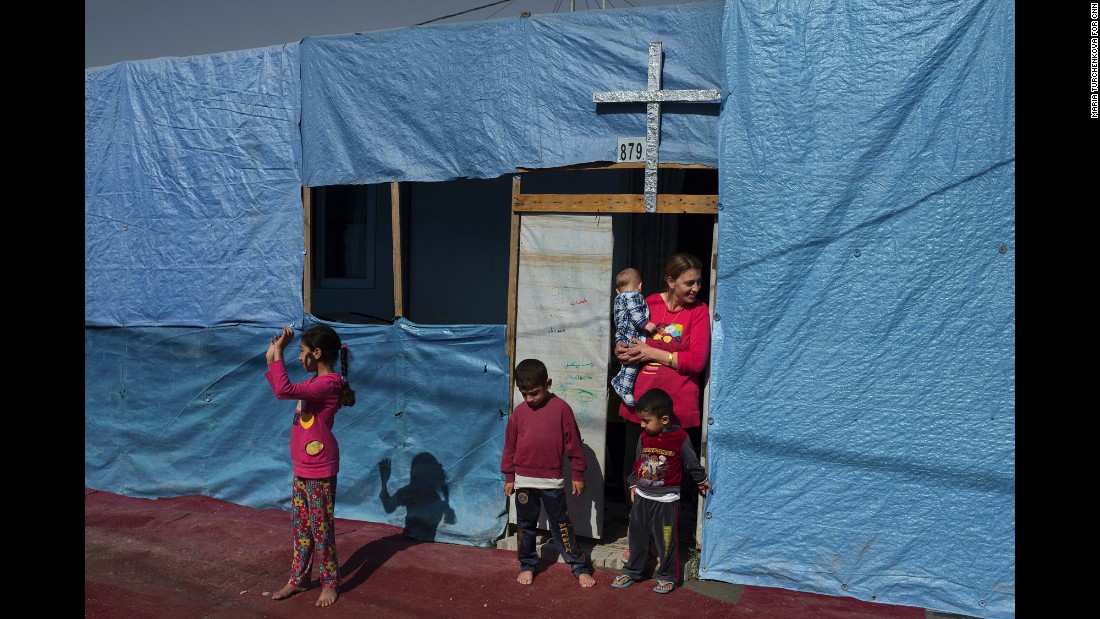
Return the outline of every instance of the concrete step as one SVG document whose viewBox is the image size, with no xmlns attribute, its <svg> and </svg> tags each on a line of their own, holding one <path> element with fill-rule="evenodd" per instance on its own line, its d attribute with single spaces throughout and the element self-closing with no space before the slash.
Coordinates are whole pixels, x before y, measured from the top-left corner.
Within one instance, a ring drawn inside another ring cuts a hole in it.
<svg viewBox="0 0 1100 619">
<path fill-rule="evenodd" d="M 622 554 L 627 548 L 627 542 L 624 529 L 621 536 L 615 539 L 611 539 L 606 534 L 602 540 L 578 536 L 578 542 L 581 547 L 591 559 L 593 566 L 613 570 L 621 570 L 623 566 Z M 553 562 L 559 562 L 563 561 L 548 531 L 539 530 L 536 542 L 536 552 L 541 559 Z M 497 541 L 496 548 L 515 551 L 518 547 L 518 536 L 514 534 Z"/>
<path fill-rule="evenodd" d="M 621 513 L 609 511 L 605 516 L 605 520 L 602 537 L 598 539 L 578 536 L 578 543 L 590 558 L 594 567 L 620 571 L 623 567 L 622 553 L 628 549 L 628 523 Z M 536 550 L 540 559 L 553 562 L 563 562 L 548 530 L 537 531 Z M 686 518 L 682 516 L 679 537 L 681 545 L 681 555 L 685 557 L 697 556 L 692 550 L 690 541 L 695 528 L 693 514 L 688 513 Z M 518 549 L 518 538 L 515 532 L 515 523 L 509 523 L 509 535 L 497 541 L 496 548 L 514 551 Z M 697 566 L 692 566 L 690 558 L 684 574 L 697 574 Z"/>
</svg>

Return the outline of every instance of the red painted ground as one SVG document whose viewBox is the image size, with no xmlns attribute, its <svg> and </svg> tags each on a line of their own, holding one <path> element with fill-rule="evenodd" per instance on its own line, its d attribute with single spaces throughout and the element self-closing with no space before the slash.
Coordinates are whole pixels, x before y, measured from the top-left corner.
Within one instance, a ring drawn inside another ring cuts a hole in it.
<svg viewBox="0 0 1100 619">
<path fill-rule="evenodd" d="M 337 603 L 324 609 L 314 607 L 319 587 L 284 601 L 273 601 L 269 596 L 287 581 L 290 562 L 289 514 L 280 510 L 258 510 L 198 495 L 154 500 L 131 498 L 86 488 L 85 507 L 85 619 L 191 619 L 205 617 L 216 619 L 321 616 L 331 619 L 376 616 L 399 618 L 561 617 L 654 619 L 739 617 L 803 619 L 925 619 L 924 609 L 867 603 L 852 599 L 746 586 L 734 604 L 681 588 L 666 596 L 652 592 L 653 581 L 641 582 L 622 590 L 609 587 L 615 572 L 596 570 L 596 587 L 581 589 L 564 563 L 547 564 L 530 587 L 515 583 L 518 566 L 514 551 L 420 542 L 404 537 L 399 527 L 337 518 L 337 543 L 343 581 Z"/>
</svg>

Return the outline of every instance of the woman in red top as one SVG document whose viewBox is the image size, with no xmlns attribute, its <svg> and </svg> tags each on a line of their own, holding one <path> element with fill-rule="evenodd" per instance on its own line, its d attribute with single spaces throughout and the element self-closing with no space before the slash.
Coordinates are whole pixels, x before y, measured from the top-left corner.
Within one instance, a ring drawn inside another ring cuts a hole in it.
<svg viewBox="0 0 1100 619">
<path fill-rule="evenodd" d="M 701 287 L 702 265 L 697 257 L 686 253 L 676 253 L 665 263 L 665 280 L 667 290 L 646 297 L 651 320 L 658 325 L 654 333 L 630 346 L 621 343 L 616 345 L 615 354 L 620 362 L 644 364 L 637 377 L 634 388 L 635 400 L 652 388 L 661 388 L 673 398 L 675 422 L 687 431 L 696 452 L 700 454 L 701 428 L 700 398 L 704 371 L 709 361 L 710 341 L 710 321 L 708 305 L 697 298 Z M 630 474 L 636 447 L 641 431 L 639 419 L 632 408 L 621 403 L 618 415 L 626 421 L 624 447 L 624 488 L 628 488 L 625 477 Z"/>
</svg>

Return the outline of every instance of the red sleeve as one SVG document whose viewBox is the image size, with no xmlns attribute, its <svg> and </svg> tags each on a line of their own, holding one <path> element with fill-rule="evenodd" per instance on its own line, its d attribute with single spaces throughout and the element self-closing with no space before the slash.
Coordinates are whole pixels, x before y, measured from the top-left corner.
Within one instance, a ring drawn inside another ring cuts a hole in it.
<svg viewBox="0 0 1100 619">
<path fill-rule="evenodd" d="M 710 326 L 709 309 L 705 303 L 700 302 L 691 310 L 690 321 L 687 330 L 688 339 L 686 348 L 680 348 L 677 354 L 678 373 L 685 375 L 701 373 L 709 360 L 710 340 Z"/>
<path fill-rule="evenodd" d="M 570 459 L 573 481 L 584 481 L 584 474 L 587 465 L 579 428 L 572 410 L 570 406 L 562 400 L 563 409 L 562 420 L 562 429 L 566 454 Z"/>
<path fill-rule="evenodd" d="M 286 400 L 302 399 L 307 400 L 316 400 L 339 394 L 342 386 L 342 379 L 337 375 L 327 375 L 319 377 L 314 377 L 300 383 L 292 383 L 287 375 L 284 360 L 276 360 L 269 365 L 265 376 L 272 388 L 277 399 Z M 339 380 L 333 380 L 328 376 L 336 376 Z"/>
<path fill-rule="evenodd" d="M 505 434 L 505 440 L 501 463 L 501 472 L 504 473 L 506 482 L 515 482 L 515 466 L 514 459 L 518 432 L 515 421 L 516 417 L 516 412 L 514 409 L 507 422 Z"/>
</svg>

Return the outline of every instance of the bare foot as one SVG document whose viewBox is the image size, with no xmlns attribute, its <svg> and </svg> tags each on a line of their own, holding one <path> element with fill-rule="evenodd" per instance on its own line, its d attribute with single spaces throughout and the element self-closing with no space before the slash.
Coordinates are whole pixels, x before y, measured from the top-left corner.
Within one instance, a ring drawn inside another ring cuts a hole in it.
<svg viewBox="0 0 1100 619">
<path fill-rule="evenodd" d="M 517 578 L 517 582 L 523 585 L 528 585 L 532 584 L 533 580 L 533 572 L 525 570 L 520 572 Z"/>
<path fill-rule="evenodd" d="M 279 591 L 272 595 L 272 600 L 282 600 L 307 590 L 307 588 L 302 586 L 298 586 L 288 583 Z"/>
<path fill-rule="evenodd" d="M 337 602 L 338 594 L 336 587 L 322 587 L 321 593 L 315 605 L 318 607 L 324 607 Z"/>
<path fill-rule="evenodd" d="M 596 582 L 592 575 L 588 574 L 581 574 L 578 578 L 580 585 L 584 588 L 588 588 L 594 586 Z"/>
</svg>

